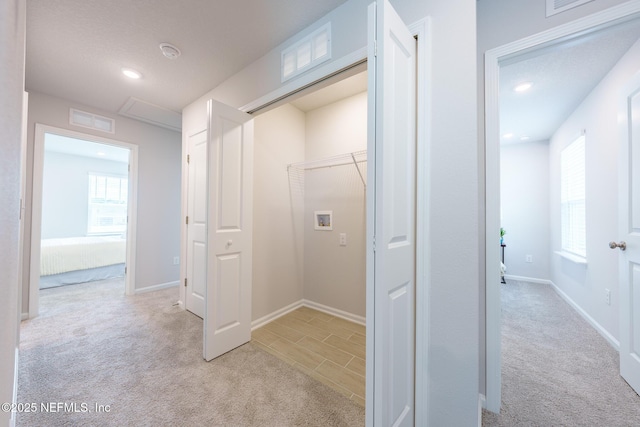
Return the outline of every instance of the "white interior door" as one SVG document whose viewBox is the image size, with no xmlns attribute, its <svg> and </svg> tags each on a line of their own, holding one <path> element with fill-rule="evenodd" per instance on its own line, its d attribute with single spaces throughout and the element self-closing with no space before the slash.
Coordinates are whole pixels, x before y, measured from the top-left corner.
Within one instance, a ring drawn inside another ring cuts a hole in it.
<svg viewBox="0 0 640 427">
<path fill-rule="evenodd" d="M 372 376 L 368 375 L 367 403 L 373 402 L 373 408 L 368 413 L 367 425 L 409 426 L 414 424 L 414 392 L 415 386 L 414 369 L 415 347 L 415 271 L 416 89 L 416 40 L 387 0 L 383 0 L 369 6 L 369 131 L 368 154 L 376 167 L 370 169 L 367 203 L 373 203 L 372 218 L 368 218 L 368 237 L 373 239 L 368 246 L 367 273 L 367 288 L 373 287 L 373 302 L 368 295 L 367 314 L 368 329 L 373 331 L 373 341 L 368 333 L 368 349 L 373 348 L 367 354 L 368 369 L 373 369 Z"/>
<path fill-rule="evenodd" d="M 619 255 L 620 315 L 620 374 L 636 391 L 640 394 L 640 73 L 629 84 L 625 89 L 620 113 L 621 121 L 621 135 L 619 165 L 620 172 L 619 185 L 619 239 L 616 243 L 626 242 L 626 250 L 622 247 Z"/>
<path fill-rule="evenodd" d="M 209 104 L 209 129 L 208 228 L 207 237 L 208 245 L 206 299 L 204 326 L 204 358 L 210 360 L 249 341 L 251 336 L 252 237 L 253 123 L 250 115 L 210 99 Z"/>
<path fill-rule="evenodd" d="M 188 165 L 187 222 L 187 247 L 186 256 L 187 270 L 186 285 L 185 308 L 200 317 L 204 318 L 205 293 L 206 289 L 207 223 L 207 134 L 206 130 L 188 137 Z"/>
</svg>

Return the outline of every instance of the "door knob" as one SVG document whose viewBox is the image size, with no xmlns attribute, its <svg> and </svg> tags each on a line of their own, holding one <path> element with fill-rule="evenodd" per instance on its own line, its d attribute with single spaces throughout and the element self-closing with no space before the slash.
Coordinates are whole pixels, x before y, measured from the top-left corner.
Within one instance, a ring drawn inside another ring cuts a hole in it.
<svg viewBox="0 0 640 427">
<path fill-rule="evenodd" d="M 232 241 L 231 239 L 227 241 L 227 247 L 230 247 L 233 243 L 233 239 Z"/>
<path fill-rule="evenodd" d="M 618 248 L 623 251 L 626 250 L 626 242 L 622 241 L 619 244 L 613 241 L 609 243 L 609 247 L 612 249 Z"/>
</svg>

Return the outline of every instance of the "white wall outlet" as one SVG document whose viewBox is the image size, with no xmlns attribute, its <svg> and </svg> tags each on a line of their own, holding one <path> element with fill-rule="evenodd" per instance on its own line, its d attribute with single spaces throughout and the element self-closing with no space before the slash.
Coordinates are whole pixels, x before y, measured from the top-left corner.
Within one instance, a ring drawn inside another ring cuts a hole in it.
<svg viewBox="0 0 640 427">
<path fill-rule="evenodd" d="M 605 289 L 605 301 L 607 305 L 611 305 L 611 291 L 609 289 Z"/>
<path fill-rule="evenodd" d="M 173 261 L 173 265 L 179 265 L 180 261 L 180 260 L 179 256 L 174 256 Z"/>
<path fill-rule="evenodd" d="M 525 258 L 525 260 L 527 263 L 531 263 L 533 262 L 532 260 L 532 256 L 531 254 L 527 254 Z"/>
<path fill-rule="evenodd" d="M 339 242 L 340 246 L 346 246 L 347 244 L 347 237 L 346 233 L 340 233 L 339 238 Z"/>
</svg>

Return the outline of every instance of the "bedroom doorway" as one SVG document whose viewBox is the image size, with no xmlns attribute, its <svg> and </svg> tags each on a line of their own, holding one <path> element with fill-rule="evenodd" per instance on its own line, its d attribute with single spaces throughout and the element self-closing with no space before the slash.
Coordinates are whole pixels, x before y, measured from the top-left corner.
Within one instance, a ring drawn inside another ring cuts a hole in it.
<svg viewBox="0 0 640 427">
<path fill-rule="evenodd" d="M 502 381 L 501 331 L 501 288 L 498 269 L 494 267 L 500 256 L 500 246 L 495 244 L 501 223 L 502 216 L 500 195 L 501 163 L 506 152 L 500 144 L 505 135 L 505 131 L 512 134 L 507 137 L 517 137 L 516 132 L 507 131 L 504 127 L 505 115 L 498 99 L 503 100 L 505 91 L 501 85 L 507 66 L 512 66 L 529 59 L 539 58 L 543 52 L 559 52 L 560 48 L 575 47 L 587 41 L 594 41 L 606 31 L 618 30 L 638 19 L 640 11 L 637 4 L 633 4 L 597 13 L 592 16 L 545 31 L 485 52 L 486 121 L 486 153 L 485 162 L 487 195 L 486 206 L 486 276 L 486 409 L 496 413 L 500 412 Z M 559 186 L 559 175 L 560 171 L 559 150 L 556 149 L 556 190 Z M 520 254 L 520 262 L 531 263 L 536 256 Z M 532 151 L 525 153 L 527 166 L 531 166 L 534 160 Z M 615 44 L 617 49 L 623 45 L 618 39 L 615 43 L 609 42 L 606 47 L 609 54 L 614 50 L 609 47 Z M 570 141 L 578 138 L 580 132 L 573 132 L 572 138 L 566 138 L 566 133 L 562 134 L 564 140 Z M 589 53 L 588 58 L 598 58 L 598 62 L 602 61 L 603 55 Z M 519 194 L 532 194 L 520 184 L 518 190 Z M 530 278 L 531 273 L 520 273 L 517 278 Z M 564 61 L 570 63 L 566 51 L 562 53 Z M 560 201 L 559 189 L 558 192 L 552 200 Z M 527 142 L 530 146 L 536 138 L 530 138 Z M 601 179 L 598 185 L 602 188 L 606 188 Z M 550 67 L 541 67 L 537 69 L 547 71 Z M 561 240 L 556 236 L 556 248 Z M 560 253 L 554 253 L 555 257 L 563 257 Z M 510 86 L 509 91 L 515 91 L 515 86 Z M 547 156 L 553 155 L 550 147 Z M 551 225 L 547 227 L 552 230 L 557 226 Z M 557 221 L 560 217 L 559 213 L 555 216 Z M 545 279 L 542 283 L 553 282 Z M 511 272 L 507 263 L 507 273 Z M 569 109 L 567 116 L 574 111 Z M 591 286 L 580 285 L 586 289 Z M 581 265 L 569 260 L 576 266 Z M 530 216 L 536 212 L 527 212 Z M 531 222 L 526 226 L 531 229 Z M 614 145 L 618 142 L 613 138 Z M 509 163 L 515 163 L 509 158 Z M 589 67 L 594 68 L 592 62 Z"/>
<path fill-rule="evenodd" d="M 33 211 L 31 245 L 31 261 L 29 287 L 29 319 L 39 314 L 40 290 L 75 285 L 73 293 L 82 288 L 84 292 L 105 291 L 102 287 L 107 279 L 110 291 L 132 294 L 133 285 L 133 258 L 135 243 L 135 200 L 137 176 L 137 146 L 127 143 L 37 124 L 34 153 Z"/>
</svg>

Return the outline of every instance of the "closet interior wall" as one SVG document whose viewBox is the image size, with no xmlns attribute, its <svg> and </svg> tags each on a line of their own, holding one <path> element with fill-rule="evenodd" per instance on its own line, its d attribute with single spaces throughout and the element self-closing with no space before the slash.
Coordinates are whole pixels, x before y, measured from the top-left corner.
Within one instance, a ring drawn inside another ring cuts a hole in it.
<svg viewBox="0 0 640 427">
<path fill-rule="evenodd" d="M 367 150 L 367 93 L 363 92 L 315 109 L 303 112 L 290 103 L 259 115 L 255 119 L 254 211 L 253 320 L 259 319 L 302 300 L 360 317 L 365 318 L 365 280 L 366 272 L 365 239 L 366 215 L 365 189 L 358 170 L 354 164 L 303 171 L 299 169 L 288 172 L 288 164 L 328 158 L 347 153 Z M 333 230 L 319 231 L 314 228 L 314 211 L 329 210 L 333 212 Z M 360 162 L 360 172 L 366 178 L 366 162 Z M 340 233 L 346 234 L 346 246 L 340 246 Z"/>
</svg>

